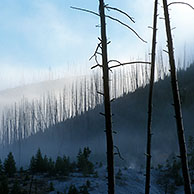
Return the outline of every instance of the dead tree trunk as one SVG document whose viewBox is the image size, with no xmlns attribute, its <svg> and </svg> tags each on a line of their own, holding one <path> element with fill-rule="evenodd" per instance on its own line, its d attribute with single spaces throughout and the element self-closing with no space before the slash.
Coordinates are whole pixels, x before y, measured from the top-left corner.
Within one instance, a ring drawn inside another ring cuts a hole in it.
<svg viewBox="0 0 194 194">
<path fill-rule="evenodd" d="M 109 73 L 107 55 L 107 47 L 106 28 L 105 18 L 104 7 L 104 2 L 105 1 L 101 0 L 98 2 L 100 3 L 99 7 L 101 26 L 101 30 L 102 56 L 103 76 L 104 99 L 105 117 L 106 132 L 107 150 L 107 159 L 108 179 L 108 194 L 114 194 L 114 163 L 113 144 L 112 130 L 111 111 L 110 101 L 109 86 Z"/>
<path fill-rule="evenodd" d="M 155 72 L 155 61 L 156 43 L 157 25 L 157 16 L 158 4 L 158 0 L 155 0 L 154 11 L 153 30 L 152 49 L 151 62 L 151 66 L 150 85 L 149 90 L 148 109 L 148 114 L 147 133 L 147 141 L 146 166 L 146 179 L 145 190 L 145 194 L 149 194 L 150 192 L 150 178 L 151 160 L 151 140 L 152 134 L 151 129 L 152 117 L 152 113 L 153 95 L 153 91 Z"/>
<path fill-rule="evenodd" d="M 182 116 L 181 108 L 179 91 L 178 86 L 175 63 L 174 54 L 172 37 L 170 23 L 168 9 L 167 0 L 163 0 L 164 11 L 166 30 L 167 37 L 168 49 L 169 58 L 171 77 L 171 83 L 173 96 L 174 104 L 175 115 L 177 128 L 178 138 L 179 143 L 180 155 L 182 166 L 182 170 L 184 181 L 184 186 L 185 194 L 191 194 L 192 192 L 190 179 L 188 166 L 187 155 L 186 147 L 185 143 L 184 130 Z"/>
</svg>

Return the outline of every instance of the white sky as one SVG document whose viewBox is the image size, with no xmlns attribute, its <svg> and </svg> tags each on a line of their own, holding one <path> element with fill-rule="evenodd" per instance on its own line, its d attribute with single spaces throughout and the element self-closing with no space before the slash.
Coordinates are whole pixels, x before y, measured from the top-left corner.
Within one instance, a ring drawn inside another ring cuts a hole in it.
<svg viewBox="0 0 194 194">
<path fill-rule="evenodd" d="M 60 77 L 68 73 L 75 73 L 82 74 L 90 71 L 90 67 L 95 63 L 87 61 L 93 53 L 98 42 L 97 38 L 99 35 L 99 28 L 94 26 L 99 25 L 99 19 L 95 16 L 70 9 L 70 5 L 89 9 L 98 12 L 98 0 L 32 0 L 0 0 L 0 65 L 1 69 L 0 74 L 0 90 L 10 87 L 35 81 L 47 79 L 52 71 L 55 77 Z M 124 27 L 107 19 L 107 35 L 111 43 L 109 47 L 109 59 L 117 59 L 121 61 L 129 61 L 133 59 L 139 58 L 143 59 L 146 54 L 150 51 L 150 44 L 142 43 L 134 34 Z M 172 27 L 177 27 L 173 32 L 176 56 L 182 58 L 185 47 L 188 59 L 193 56 L 194 34 L 194 10 L 185 5 L 172 5 L 170 12 Z M 152 30 L 147 27 L 152 25 L 153 5 L 153 0 L 137 0 L 132 3 L 127 0 L 117 1 L 119 0 L 107 0 L 106 2 L 111 6 L 121 8 L 135 18 L 136 23 L 134 24 L 129 21 L 124 17 L 112 11 L 106 13 L 117 17 L 127 23 L 136 30 L 146 41 L 151 42 Z M 165 41 L 166 35 L 164 31 L 164 20 L 159 20 L 159 27 L 158 49 L 165 49 Z M 162 18 L 163 16 L 162 1 L 160 1 L 159 11 Z M 194 6 L 194 0 L 184 0 L 187 2 Z"/>
</svg>

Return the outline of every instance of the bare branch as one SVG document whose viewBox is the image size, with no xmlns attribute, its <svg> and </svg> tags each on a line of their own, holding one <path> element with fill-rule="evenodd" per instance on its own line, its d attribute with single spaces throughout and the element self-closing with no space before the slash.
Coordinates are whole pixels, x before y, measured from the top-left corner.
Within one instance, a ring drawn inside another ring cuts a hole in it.
<svg viewBox="0 0 194 194">
<path fill-rule="evenodd" d="M 98 43 L 98 44 L 93 55 L 90 57 L 89 62 L 94 56 L 95 58 L 97 54 L 103 55 L 102 54 L 98 52 L 99 47 L 100 49 L 101 43 L 102 42 Z"/>
<path fill-rule="evenodd" d="M 99 17 L 101 16 L 97 13 L 93 11 L 87 9 L 75 7 L 71 6 L 70 8 L 77 10 L 82 11 L 93 14 L 94 15 L 99 16 Z"/>
<path fill-rule="evenodd" d="M 118 152 L 114 154 L 117 155 L 123 160 L 125 159 L 121 156 L 120 151 L 118 147 L 114 145 L 114 149 L 115 147 L 117 151 Z"/>
<path fill-rule="evenodd" d="M 117 22 L 126 27 L 134 33 L 139 39 L 145 43 L 147 43 L 147 41 L 146 41 L 142 38 L 140 36 L 135 30 L 128 25 L 118 19 L 108 15 L 106 15 L 104 16 L 112 20 Z"/>
<path fill-rule="evenodd" d="M 93 69 L 97 67 L 101 67 L 102 69 L 102 65 L 98 64 L 97 64 L 92 67 L 90 68 Z"/>
<path fill-rule="evenodd" d="M 104 16 L 112 20 L 117 22 L 126 27 L 130 30 L 142 41 L 146 43 L 148 42 L 146 41 L 142 38 L 140 36 L 135 30 L 128 25 L 118 19 L 108 15 L 106 15 Z M 74 7 L 71 6 L 70 8 L 77 10 L 82 11 L 93 14 L 94 15 L 99 16 L 99 17 L 101 16 L 97 13 L 93 11 L 86 9 Z"/>
<path fill-rule="evenodd" d="M 168 51 L 163 49 L 164 52 L 168 54 L 170 53 Z"/>
<path fill-rule="evenodd" d="M 126 16 L 134 23 L 135 23 L 134 18 L 130 16 L 125 12 L 117 8 L 111 7 L 110 7 L 106 5 L 105 8 L 107 8 L 107 10 L 111 9 L 112 10 L 117 11 Z"/>
<path fill-rule="evenodd" d="M 105 114 L 101 112 L 99 114 L 103 116 L 105 116 Z"/>
<path fill-rule="evenodd" d="M 94 56 L 96 64 L 97 65 L 95 65 L 92 67 L 90 68 L 93 69 L 97 67 L 101 67 L 103 66 L 99 64 L 98 59 L 98 55 L 101 55 L 102 57 L 102 53 L 98 52 L 99 48 L 101 48 L 101 44 L 103 44 L 101 42 L 99 43 L 98 44 L 93 55 L 91 56 L 89 60 L 91 60 Z"/>
<path fill-rule="evenodd" d="M 104 96 L 104 93 L 97 91 L 97 94 Z"/>
<path fill-rule="evenodd" d="M 189 4 L 190 3 L 182 2 L 172 2 L 167 5 L 169 6 L 175 4 L 183 4 L 188 6 L 192 9 L 194 10 L 194 7 Z"/>
<path fill-rule="evenodd" d="M 110 100 L 110 102 L 114 102 L 115 100 L 115 98 L 114 98 Z"/>
<path fill-rule="evenodd" d="M 109 63 L 112 62 L 117 62 L 118 64 L 119 65 L 115 65 L 108 68 L 113 68 L 126 65 L 139 64 L 151 64 L 151 62 L 140 61 L 136 61 L 130 62 L 120 63 L 119 61 L 115 60 L 110 60 Z"/>
<path fill-rule="evenodd" d="M 121 65 L 121 62 L 117 60 L 110 60 L 109 59 L 108 64 L 112 62 L 115 62 Z"/>
</svg>

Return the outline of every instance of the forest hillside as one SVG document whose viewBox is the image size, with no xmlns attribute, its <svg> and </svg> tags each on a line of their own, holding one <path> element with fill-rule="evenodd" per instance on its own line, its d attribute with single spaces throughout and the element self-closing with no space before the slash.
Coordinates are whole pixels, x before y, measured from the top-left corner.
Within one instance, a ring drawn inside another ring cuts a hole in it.
<svg viewBox="0 0 194 194">
<path fill-rule="evenodd" d="M 104 118 L 100 113 L 103 113 L 103 105 L 98 105 L 93 109 L 89 110 L 77 116 L 58 123 L 47 129 L 43 132 L 38 132 L 23 140 L 2 148 L 1 152 L 5 155 L 11 150 L 14 154 L 17 161 L 22 161 L 23 165 L 25 165 L 25 161 L 29 161 L 29 159 L 36 151 L 40 147 L 43 153 L 56 158 L 56 156 L 65 154 L 71 156 L 75 156 L 80 147 L 89 146 L 93 153 L 93 159 L 96 160 L 105 162 L 106 153 L 105 149 Z M 112 102 L 113 125 L 115 145 L 119 148 L 121 154 L 124 160 L 122 160 L 116 156 L 116 164 L 124 164 L 131 166 L 138 166 L 144 164 L 146 140 L 147 102 L 148 92 L 148 85 L 145 87 L 140 87 L 134 92 L 132 92 L 121 97 Z M 166 160 L 171 153 L 177 154 L 179 153 L 178 149 L 176 128 L 172 103 L 172 97 L 170 85 L 170 77 L 166 76 L 164 80 L 160 80 L 155 84 L 154 93 L 153 118 L 153 165 L 166 161 Z M 194 75 L 194 66 L 190 66 L 188 69 L 179 71 L 178 75 L 181 97 L 186 138 L 190 136 L 194 136 L 193 127 L 194 129 L 194 122 L 193 118 L 194 112 Z"/>
</svg>

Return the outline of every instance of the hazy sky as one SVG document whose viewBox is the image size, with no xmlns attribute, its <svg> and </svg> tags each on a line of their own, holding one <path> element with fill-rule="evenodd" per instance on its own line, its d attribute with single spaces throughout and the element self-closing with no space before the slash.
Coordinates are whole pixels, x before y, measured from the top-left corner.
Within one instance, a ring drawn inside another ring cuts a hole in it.
<svg viewBox="0 0 194 194">
<path fill-rule="evenodd" d="M 72 69 L 78 73 L 83 73 L 91 67 L 94 62 L 87 61 L 93 53 L 98 42 L 97 38 L 99 35 L 99 27 L 95 27 L 99 24 L 99 18 L 95 16 L 82 12 L 70 9 L 71 6 L 86 8 L 98 12 L 98 0 L 0 0 L 0 90 L 8 87 L 12 87 L 16 85 L 26 83 L 33 80 L 44 79 L 48 76 L 50 71 L 61 76 Z M 117 23 L 107 20 L 107 35 L 111 43 L 109 47 L 109 59 L 118 59 L 121 61 L 129 61 L 134 58 L 139 58 L 143 59 L 150 50 L 150 43 L 146 44 L 142 42 L 129 30 Z M 153 5 L 153 0 L 136 0 L 132 2 L 128 0 L 109 0 L 105 1 L 111 6 L 121 8 L 135 18 L 136 23 L 134 24 L 124 17 L 112 11 L 106 13 L 117 17 L 131 26 L 140 34 L 140 36 L 151 43 L 151 30 L 147 27 L 152 25 Z M 177 56 L 181 57 L 184 48 L 186 48 L 187 56 L 191 56 L 194 43 L 194 10 L 184 5 L 173 5 L 171 8 L 172 27 L 177 27 L 173 32 Z M 158 48 L 165 49 L 164 41 L 166 35 L 163 30 L 164 28 L 164 22 L 161 18 L 159 21 L 159 32 Z M 163 17 L 162 0 L 159 7 L 160 17 Z M 193 0 L 184 1 L 190 3 L 194 6 Z"/>
</svg>

